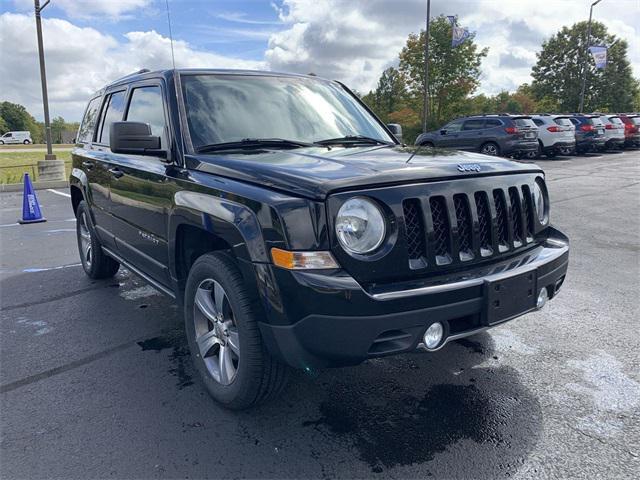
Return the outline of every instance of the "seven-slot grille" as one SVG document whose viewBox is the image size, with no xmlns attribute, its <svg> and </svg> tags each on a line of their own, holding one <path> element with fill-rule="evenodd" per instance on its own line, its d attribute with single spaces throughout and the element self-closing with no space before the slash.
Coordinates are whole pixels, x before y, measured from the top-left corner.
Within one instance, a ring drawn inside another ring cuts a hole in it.
<svg viewBox="0 0 640 480">
<path fill-rule="evenodd" d="M 452 196 L 435 195 L 424 201 L 418 198 L 408 198 L 403 201 L 406 246 L 410 265 L 414 268 L 422 268 L 434 265 L 439 266 L 482 259 L 517 249 L 532 242 L 534 235 L 534 219 L 531 192 L 528 185 L 521 187 L 498 188 L 491 191 L 480 191 L 472 194 L 457 193 Z"/>
</svg>

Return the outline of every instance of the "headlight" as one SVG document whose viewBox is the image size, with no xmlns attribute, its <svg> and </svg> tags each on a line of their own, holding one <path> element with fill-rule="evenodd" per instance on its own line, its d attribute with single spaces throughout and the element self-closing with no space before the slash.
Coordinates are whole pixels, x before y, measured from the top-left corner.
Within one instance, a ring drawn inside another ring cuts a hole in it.
<svg viewBox="0 0 640 480">
<path fill-rule="evenodd" d="M 533 192 L 533 199 L 536 212 L 538 220 L 541 224 L 545 224 L 548 220 L 548 214 L 546 202 L 544 193 L 540 185 L 538 180 L 534 183 Z"/>
<path fill-rule="evenodd" d="M 384 240 L 386 230 L 385 221 L 382 212 L 376 204 L 366 198 L 360 197 L 355 197 L 346 201 L 339 210 L 336 220 L 335 228 L 338 240 L 342 247 L 348 252 L 358 254 L 365 254 L 373 251 L 381 245 Z"/>
</svg>

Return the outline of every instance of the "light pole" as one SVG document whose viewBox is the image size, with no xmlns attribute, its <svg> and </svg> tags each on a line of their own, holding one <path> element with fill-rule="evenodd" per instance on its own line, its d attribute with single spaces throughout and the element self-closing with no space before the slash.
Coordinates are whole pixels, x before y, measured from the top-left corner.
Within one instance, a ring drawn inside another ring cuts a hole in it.
<svg viewBox="0 0 640 480">
<path fill-rule="evenodd" d="M 588 24 L 587 37 L 585 48 L 582 57 L 582 82 L 580 98 L 579 109 L 579 113 L 583 113 L 584 105 L 584 98 L 586 86 L 587 58 L 588 60 L 588 50 L 590 42 L 591 32 L 591 26 L 593 7 L 603 0 L 597 0 L 591 4 Z"/>
<path fill-rule="evenodd" d="M 427 11 L 426 22 L 425 39 L 424 70 L 425 79 L 424 82 L 424 93 L 423 116 L 423 132 L 427 132 L 428 111 L 429 105 L 428 93 L 429 91 L 428 87 L 429 79 L 429 47 L 430 25 L 430 0 L 427 0 Z"/>
<path fill-rule="evenodd" d="M 48 5 L 50 0 L 41 5 L 39 0 L 34 0 L 35 15 L 38 47 L 40 70 L 43 102 L 45 131 L 45 136 L 47 147 L 47 152 L 43 161 L 38 161 L 38 181 L 51 181 L 64 180 L 65 175 L 64 166 L 64 162 L 58 161 L 53 153 L 52 148 L 51 129 L 49 113 L 48 98 L 44 52 L 41 19 L 41 11 Z"/>
</svg>

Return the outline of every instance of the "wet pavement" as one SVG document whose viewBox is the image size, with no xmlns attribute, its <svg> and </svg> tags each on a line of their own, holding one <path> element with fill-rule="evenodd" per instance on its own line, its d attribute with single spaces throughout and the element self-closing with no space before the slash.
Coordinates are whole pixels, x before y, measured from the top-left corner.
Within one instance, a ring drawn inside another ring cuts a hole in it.
<svg viewBox="0 0 640 480">
<path fill-rule="evenodd" d="M 178 310 L 171 302 L 124 269 L 108 281 L 90 281 L 79 266 L 69 199 L 50 191 L 37 191 L 48 223 L 16 227 L 21 203 L 20 194 L 0 193 L 0 291 L 2 308 L 0 324 L 0 475 L 4 478 L 201 478 L 205 477 L 262 478 L 507 478 L 636 478 L 640 467 L 640 304 L 637 296 L 640 266 L 640 152 L 613 154 L 538 162 L 545 168 L 552 201 L 552 221 L 572 239 L 571 268 L 560 295 L 543 310 L 430 354 L 421 352 L 372 361 L 357 367 L 297 374 L 280 400 L 247 412 L 229 413 L 212 402 L 198 381 L 190 360 Z"/>
</svg>

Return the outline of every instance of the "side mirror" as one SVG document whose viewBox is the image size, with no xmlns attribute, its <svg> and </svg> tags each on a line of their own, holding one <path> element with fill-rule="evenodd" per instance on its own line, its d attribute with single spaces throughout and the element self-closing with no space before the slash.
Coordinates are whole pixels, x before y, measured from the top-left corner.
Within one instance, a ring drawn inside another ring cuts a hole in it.
<svg viewBox="0 0 640 480">
<path fill-rule="evenodd" d="M 109 137 L 110 137 L 110 148 L 113 153 L 140 155 L 158 156 L 166 158 L 167 154 L 166 150 L 161 150 L 161 140 L 159 136 L 153 136 L 149 124 L 140 122 L 129 121 L 111 122 Z"/>
<path fill-rule="evenodd" d="M 400 124 L 392 123 L 388 124 L 387 123 L 387 127 L 396 138 L 398 141 L 402 143 L 402 136 L 403 136 L 402 132 L 402 128 Z"/>
<path fill-rule="evenodd" d="M 441 131 L 440 129 L 440 134 L 442 135 L 446 135 L 447 131 L 446 129 L 442 129 Z"/>
</svg>

